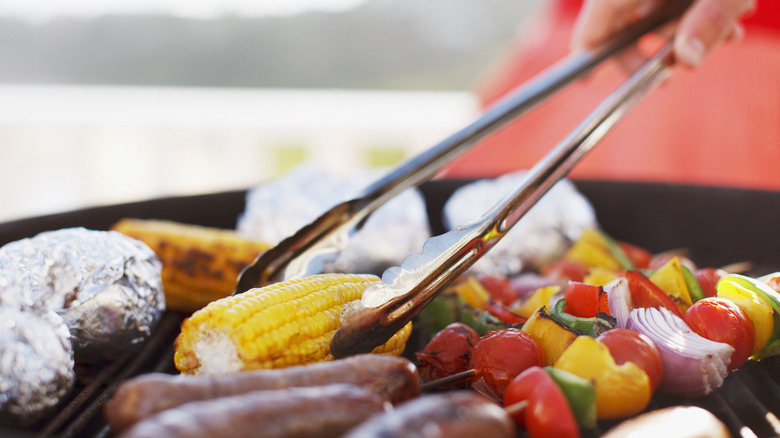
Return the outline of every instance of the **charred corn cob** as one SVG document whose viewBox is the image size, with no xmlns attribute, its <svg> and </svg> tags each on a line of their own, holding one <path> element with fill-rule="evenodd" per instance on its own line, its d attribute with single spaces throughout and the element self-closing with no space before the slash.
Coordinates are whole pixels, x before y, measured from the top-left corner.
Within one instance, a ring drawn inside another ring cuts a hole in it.
<svg viewBox="0 0 780 438">
<path fill-rule="evenodd" d="M 181 373 L 204 374 L 216 374 L 263 368 L 279 368 L 331 360 L 330 341 L 340 325 L 340 313 L 345 304 L 361 297 L 364 290 L 369 284 L 379 281 L 375 275 L 343 274 L 322 274 L 278 283 L 218 300 L 196 312 L 182 324 L 181 332 L 176 340 L 175 365 Z M 411 322 L 395 334 L 387 343 L 375 349 L 373 353 L 400 355 L 411 333 Z"/>
<path fill-rule="evenodd" d="M 205 227 L 161 220 L 123 219 L 114 225 L 112 229 L 144 242 L 157 254 L 163 264 L 161 274 L 167 309 L 190 312 L 201 308 L 212 301 L 231 295 L 235 287 L 238 276 L 243 268 L 253 262 L 258 255 L 273 246 L 269 243 L 247 240 L 231 230 Z"/>
</svg>

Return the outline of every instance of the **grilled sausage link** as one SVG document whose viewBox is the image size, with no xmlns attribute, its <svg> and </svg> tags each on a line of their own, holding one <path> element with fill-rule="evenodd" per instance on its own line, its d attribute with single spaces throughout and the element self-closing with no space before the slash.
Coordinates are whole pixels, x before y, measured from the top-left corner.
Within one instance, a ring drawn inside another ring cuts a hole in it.
<svg viewBox="0 0 780 438">
<path fill-rule="evenodd" d="M 343 438 L 453 438 L 482 436 L 500 438 L 510 438 L 515 437 L 517 430 L 512 420 L 502 407 L 491 400 L 472 391 L 455 391 L 428 395 L 400 404 L 393 410 L 372 417 L 348 432 Z"/>
<path fill-rule="evenodd" d="M 288 368 L 250 371 L 226 375 L 172 375 L 160 373 L 145 374 L 126 381 L 119 386 L 104 408 L 104 417 L 114 431 L 122 430 L 143 419 L 158 412 L 193 401 L 206 400 L 260 390 L 318 386 L 334 383 L 351 384 L 365 388 L 379 395 L 394 404 L 416 397 L 421 393 L 419 375 L 415 365 L 403 357 L 368 354 L 338 360 Z"/>
<path fill-rule="evenodd" d="M 139 422 L 121 434 L 119 438 L 199 438 L 228 437 L 234 438 L 251 437 L 277 438 L 340 437 L 345 432 L 372 416 L 391 408 L 389 401 L 370 391 L 353 385 L 339 385 L 255 391 L 229 397 L 188 403 L 159 413 Z"/>
</svg>

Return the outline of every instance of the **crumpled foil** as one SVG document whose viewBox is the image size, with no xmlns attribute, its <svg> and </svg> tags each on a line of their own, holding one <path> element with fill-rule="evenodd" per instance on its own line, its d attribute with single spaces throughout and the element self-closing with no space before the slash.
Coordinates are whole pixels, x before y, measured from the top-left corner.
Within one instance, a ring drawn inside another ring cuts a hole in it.
<svg viewBox="0 0 780 438">
<path fill-rule="evenodd" d="M 588 200 L 579 192 L 571 181 L 564 179 L 554 185 L 514 226 L 496 245 L 471 267 L 470 272 L 477 274 L 508 276 L 514 276 L 526 269 L 537 268 L 547 262 L 560 257 L 573 241 L 577 239 L 584 229 L 598 226 L 594 209 Z M 444 209 L 445 224 L 450 228 L 467 225 L 478 219 L 505 196 L 516 191 L 526 176 L 527 171 L 518 171 L 493 179 L 485 179 L 473 182 L 456 190 L 446 203 Z"/>
<path fill-rule="evenodd" d="M 54 407 L 74 386 L 74 359 L 67 326 L 60 316 L 50 311 L 40 313 L 11 308 L 0 307 L 0 424 L 25 427 L 31 425 Z"/>
<path fill-rule="evenodd" d="M 54 311 L 61 316 L 69 328 L 77 362 L 86 362 L 115 358 L 139 348 L 141 342 L 149 336 L 165 309 L 165 302 L 160 275 L 161 263 L 152 250 L 141 242 L 113 231 L 98 231 L 81 228 L 70 228 L 42 233 L 34 237 L 12 242 L 0 248 L 0 307 L 11 307 L 34 312 Z"/>
<path fill-rule="evenodd" d="M 333 206 L 358 196 L 361 191 L 384 175 L 382 171 L 374 170 L 357 171 L 339 175 L 312 165 L 303 165 L 295 168 L 280 178 L 258 186 L 248 192 L 246 206 L 237 223 L 237 231 L 245 237 L 273 243 L 277 243 L 313 221 Z M 406 255 L 420 251 L 430 232 L 425 205 L 422 195 L 414 189 L 409 189 L 396 196 L 374 212 L 359 231 L 352 236 L 347 247 L 339 254 L 325 264 L 322 272 L 380 273 L 388 267 L 400 263 Z"/>
</svg>

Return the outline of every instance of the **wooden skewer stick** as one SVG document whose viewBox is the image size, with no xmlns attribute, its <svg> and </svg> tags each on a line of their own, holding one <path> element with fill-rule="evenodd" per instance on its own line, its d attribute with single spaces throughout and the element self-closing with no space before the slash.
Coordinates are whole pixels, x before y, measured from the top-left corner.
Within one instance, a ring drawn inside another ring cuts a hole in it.
<svg viewBox="0 0 780 438">
<path fill-rule="evenodd" d="M 525 409 L 528 405 L 528 401 L 527 399 L 504 407 L 505 412 L 509 415 L 512 416 L 519 413 Z"/>
<path fill-rule="evenodd" d="M 719 268 L 724 271 L 729 273 L 733 273 L 737 274 L 746 272 L 754 268 L 754 264 L 749 261 L 739 262 L 730 264 Z"/>
<path fill-rule="evenodd" d="M 434 390 L 441 387 L 451 383 L 471 377 L 476 375 L 476 370 L 472 369 L 461 372 L 445 377 L 427 382 L 422 384 L 421 388 L 423 392 Z"/>
</svg>

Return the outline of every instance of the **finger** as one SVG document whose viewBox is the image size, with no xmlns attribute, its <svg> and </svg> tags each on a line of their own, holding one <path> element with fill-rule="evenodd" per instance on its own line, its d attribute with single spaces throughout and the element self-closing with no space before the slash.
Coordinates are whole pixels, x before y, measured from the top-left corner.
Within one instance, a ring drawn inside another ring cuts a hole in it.
<svg viewBox="0 0 780 438">
<path fill-rule="evenodd" d="M 638 47 L 630 47 L 615 56 L 616 61 L 622 70 L 629 74 L 635 71 L 647 61 L 647 57 L 640 51 Z"/>
<path fill-rule="evenodd" d="M 681 19 L 674 42 L 674 50 L 677 61 L 690 67 L 698 67 L 706 56 L 713 48 L 733 34 L 738 31 L 738 20 L 744 15 L 755 8 L 755 0 L 697 0 Z"/>
<path fill-rule="evenodd" d="M 573 28 L 572 45 L 572 50 L 590 50 L 596 48 L 606 41 L 616 32 L 622 29 L 637 18 L 637 14 L 648 7 L 649 0 L 586 0 Z"/>
<path fill-rule="evenodd" d="M 643 35 L 635 46 L 626 49 L 616 55 L 616 59 L 620 67 L 627 73 L 632 73 L 644 64 L 664 46 L 668 43 L 669 37 L 662 34 L 651 34 Z"/>
<path fill-rule="evenodd" d="M 744 26 L 743 25 L 739 23 L 735 23 L 735 24 L 732 30 L 726 39 L 728 41 L 737 41 L 741 40 L 744 36 L 745 32 Z"/>
</svg>

